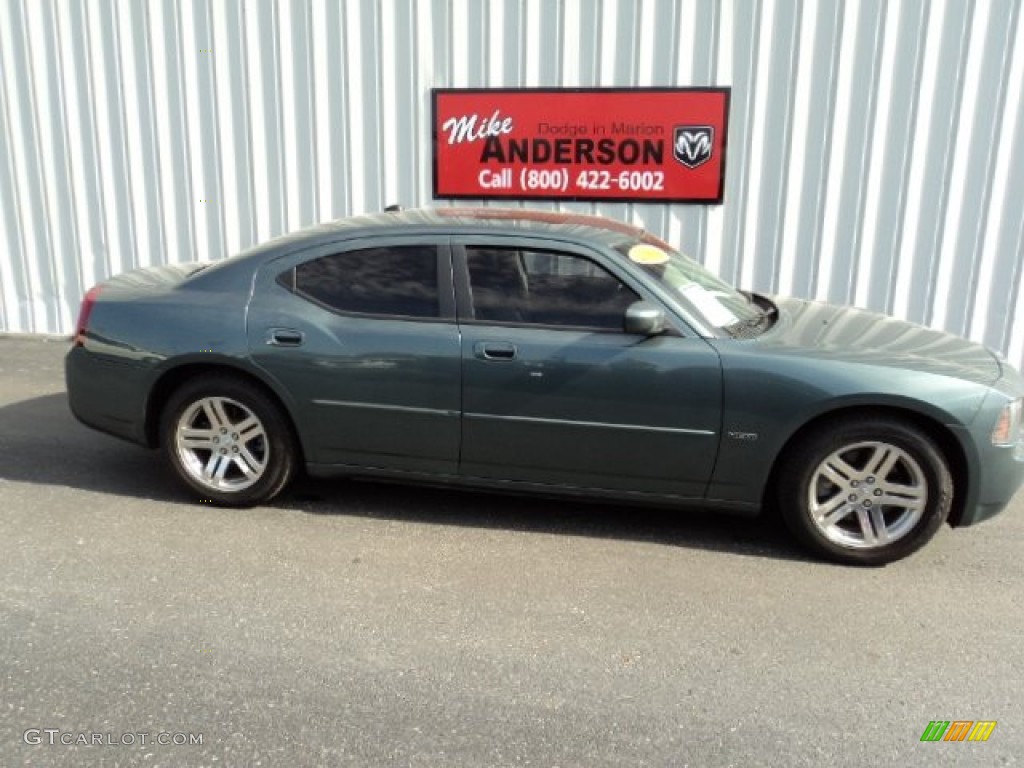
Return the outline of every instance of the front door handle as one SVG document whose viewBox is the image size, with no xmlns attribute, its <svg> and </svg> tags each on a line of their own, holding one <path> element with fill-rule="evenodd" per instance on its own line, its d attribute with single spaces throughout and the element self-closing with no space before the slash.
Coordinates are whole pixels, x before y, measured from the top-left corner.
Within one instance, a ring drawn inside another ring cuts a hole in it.
<svg viewBox="0 0 1024 768">
<path fill-rule="evenodd" d="M 300 331 L 288 328 L 274 328 L 269 330 L 268 345 L 291 347 L 296 347 L 301 346 L 304 340 L 304 334 Z"/>
<path fill-rule="evenodd" d="M 487 360 L 504 361 L 510 361 L 516 358 L 517 351 L 514 344 L 507 342 L 479 342 L 474 345 L 474 352 L 477 357 Z"/>
</svg>

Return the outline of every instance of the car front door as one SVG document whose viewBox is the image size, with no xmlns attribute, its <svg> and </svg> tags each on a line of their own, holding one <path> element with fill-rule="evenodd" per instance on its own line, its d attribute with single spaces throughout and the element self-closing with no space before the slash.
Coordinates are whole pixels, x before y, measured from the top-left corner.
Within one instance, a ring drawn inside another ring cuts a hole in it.
<svg viewBox="0 0 1024 768">
<path fill-rule="evenodd" d="M 432 242 L 419 237 L 346 241 L 278 259 L 260 268 L 248 314 L 249 345 L 253 360 L 290 394 L 297 424 L 310 464 L 455 475 L 459 461 L 461 369 L 459 335 L 455 319 L 449 245 L 445 237 Z"/>
<path fill-rule="evenodd" d="M 691 498 L 703 496 L 717 454 L 721 417 L 721 375 L 718 355 L 703 339 L 674 330 L 648 338 L 623 332 L 625 308 L 644 297 L 642 287 L 585 248 L 520 238 L 464 238 L 453 240 L 463 364 L 463 414 L 460 474 L 467 478 L 638 492 Z"/>
</svg>

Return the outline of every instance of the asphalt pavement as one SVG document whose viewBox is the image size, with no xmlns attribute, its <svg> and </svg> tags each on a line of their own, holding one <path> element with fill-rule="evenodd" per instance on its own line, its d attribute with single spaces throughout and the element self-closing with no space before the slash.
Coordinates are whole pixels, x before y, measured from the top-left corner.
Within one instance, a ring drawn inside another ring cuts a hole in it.
<svg viewBox="0 0 1024 768">
<path fill-rule="evenodd" d="M 1009 766 L 1024 760 L 1024 564 L 1024 495 L 997 519 L 970 529 L 943 529 L 925 551 L 880 570 L 841 567 L 810 560 L 769 521 L 336 481 L 303 480 L 272 506 L 228 511 L 195 502 L 171 479 L 158 454 L 85 429 L 68 412 L 63 385 L 64 341 L 8 337 L 0 346 L 0 766 L 542 766 Z M 987 742 L 920 742 L 932 720 L 997 722 Z"/>
</svg>

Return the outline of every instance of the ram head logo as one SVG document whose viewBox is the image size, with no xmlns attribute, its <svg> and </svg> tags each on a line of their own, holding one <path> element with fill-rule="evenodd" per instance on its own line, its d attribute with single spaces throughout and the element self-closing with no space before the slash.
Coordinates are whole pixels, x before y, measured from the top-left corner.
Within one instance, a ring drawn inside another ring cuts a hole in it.
<svg viewBox="0 0 1024 768">
<path fill-rule="evenodd" d="M 675 126 L 674 133 L 673 154 L 676 160 L 688 168 L 694 169 L 711 159 L 713 152 L 714 129 L 710 126 Z"/>
</svg>

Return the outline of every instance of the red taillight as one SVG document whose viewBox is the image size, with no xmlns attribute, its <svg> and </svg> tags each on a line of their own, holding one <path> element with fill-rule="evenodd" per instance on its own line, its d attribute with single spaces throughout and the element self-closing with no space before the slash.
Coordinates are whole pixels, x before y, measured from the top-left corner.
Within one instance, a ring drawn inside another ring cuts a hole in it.
<svg viewBox="0 0 1024 768">
<path fill-rule="evenodd" d="M 75 334 L 73 340 L 73 346 L 81 346 L 84 342 L 84 336 L 87 329 L 89 319 L 97 296 L 101 288 L 99 284 L 89 290 L 84 296 L 81 304 L 76 326 Z"/>
</svg>

